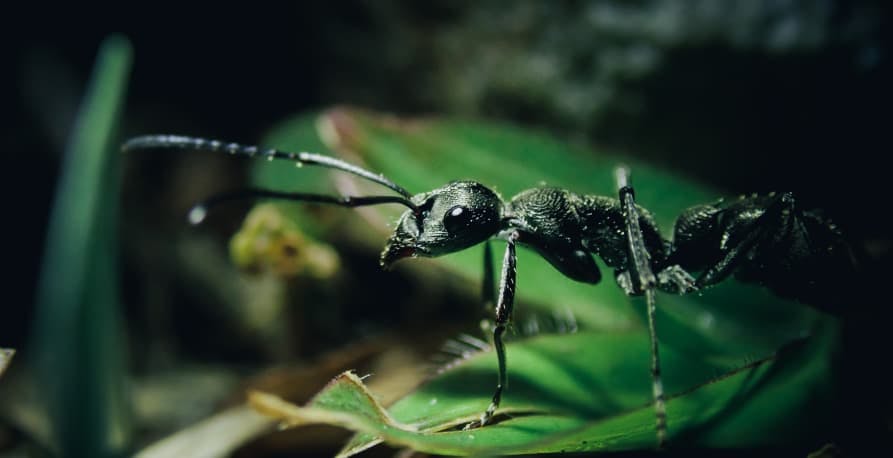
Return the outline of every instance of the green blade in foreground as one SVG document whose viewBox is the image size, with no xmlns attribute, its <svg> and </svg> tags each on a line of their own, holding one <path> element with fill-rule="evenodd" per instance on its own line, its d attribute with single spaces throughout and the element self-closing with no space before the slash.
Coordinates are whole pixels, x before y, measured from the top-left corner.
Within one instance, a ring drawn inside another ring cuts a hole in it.
<svg viewBox="0 0 893 458">
<path fill-rule="evenodd" d="M 110 37 L 101 45 L 90 84 L 68 144 L 50 220 L 39 287 L 33 342 L 33 356 L 43 397 L 51 420 L 55 445 L 61 456 L 81 456 L 102 457 L 123 455 L 129 441 L 129 413 L 125 395 L 123 341 L 117 290 L 116 241 L 119 170 L 119 153 L 113 140 L 131 65 L 130 43 L 122 37 Z"/>
<path fill-rule="evenodd" d="M 360 432 L 341 452 L 347 456 L 382 442 L 435 454 L 503 454 L 610 451 L 653 448 L 655 442 L 653 410 L 650 404 L 650 388 L 647 376 L 647 338 L 634 334 L 607 334 L 581 333 L 573 335 L 543 336 L 511 344 L 509 350 L 515 365 L 499 423 L 466 432 L 454 428 L 476 418 L 489 402 L 486 395 L 495 378 L 492 352 L 481 353 L 461 362 L 385 411 L 354 375 L 348 373 L 337 378 L 302 409 L 262 395 L 254 395 L 253 402 L 258 409 L 292 424 L 329 423 Z M 687 360 L 674 351 L 667 352 L 665 379 L 671 396 L 667 404 L 671 447 L 742 447 L 801 445 L 825 431 L 827 418 L 820 414 L 827 403 L 832 377 L 826 353 L 837 331 L 827 326 L 816 335 L 777 354 L 733 369 Z M 561 355 L 574 354 L 573 360 Z"/>
</svg>

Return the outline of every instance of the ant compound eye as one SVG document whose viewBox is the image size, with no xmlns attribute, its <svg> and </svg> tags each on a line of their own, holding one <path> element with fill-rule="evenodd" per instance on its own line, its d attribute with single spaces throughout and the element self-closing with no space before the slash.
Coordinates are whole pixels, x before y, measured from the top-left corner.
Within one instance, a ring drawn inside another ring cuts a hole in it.
<svg viewBox="0 0 893 458">
<path fill-rule="evenodd" d="M 458 205 L 449 209 L 444 216 L 443 223 L 444 227 L 449 233 L 454 234 L 463 230 L 469 227 L 469 224 L 472 218 L 472 212 L 465 206 Z"/>
</svg>

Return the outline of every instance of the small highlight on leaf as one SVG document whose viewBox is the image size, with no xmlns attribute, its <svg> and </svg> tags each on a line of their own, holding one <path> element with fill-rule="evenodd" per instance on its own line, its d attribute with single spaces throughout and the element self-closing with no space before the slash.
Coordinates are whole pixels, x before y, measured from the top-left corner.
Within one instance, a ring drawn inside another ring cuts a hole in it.
<svg viewBox="0 0 893 458">
<path fill-rule="evenodd" d="M 10 349 L 0 348 L 0 375 L 1 377 L 9 365 L 15 353 L 15 349 Z"/>
</svg>

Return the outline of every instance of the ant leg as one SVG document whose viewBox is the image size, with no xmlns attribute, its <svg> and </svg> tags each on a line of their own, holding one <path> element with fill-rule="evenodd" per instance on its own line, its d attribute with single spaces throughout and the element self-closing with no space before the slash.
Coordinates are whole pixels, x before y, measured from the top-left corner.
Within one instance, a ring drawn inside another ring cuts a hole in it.
<svg viewBox="0 0 893 458">
<path fill-rule="evenodd" d="M 482 303 L 485 309 L 489 309 L 495 302 L 495 295 L 496 295 L 494 286 L 493 257 L 491 243 L 487 240 L 484 244 L 483 269 L 482 298 Z"/>
<path fill-rule="evenodd" d="M 502 265 L 498 299 L 495 311 L 495 326 L 493 332 L 493 338 L 498 360 L 498 384 L 490 404 L 477 422 L 472 422 L 465 426 L 466 430 L 489 423 L 500 403 L 503 390 L 507 384 L 507 376 L 505 346 L 502 338 L 512 314 L 516 282 L 516 257 L 515 242 L 520 235 L 515 231 L 508 236 L 506 249 Z"/>
<path fill-rule="evenodd" d="M 686 294 L 697 290 L 698 286 L 695 278 L 678 264 L 674 264 L 667 267 L 658 272 L 657 277 L 658 287 L 664 291 L 677 294 Z"/>
<path fill-rule="evenodd" d="M 629 252 L 628 269 L 624 281 L 628 281 L 631 290 L 645 293 L 646 297 L 649 333 L 651 344 L 651 369 L 652 387 L 656 419 L 657 448 L 662 448 L 667 434 L 666 413 L 665 400 L 661 376 L 658 339 L 655 324 L 655 303 L 654 290 L 658 280 L 652 271 L 649 263 L 650 255 L 646 248 L 643 235 L 639 225 L 639 212 L 635 204 L 634 190 L 629 182 L 629 170 L 625 167 L 619 167 L 616 171 L 616 177 L 619 190 L 618 192 L 625 221 Z"/>
<path fill-rule="evenodd" d="M 698 290 L 696 279 L 678 264 L 674 264 L 664 268 L 656 274 L 657 287 L 663 291 L 675 294 L 686 294 Z M 620 288 L 629 296 L 637 296 L 643 293 L 642 289 L 637 289 L 637 285 L 634 281 L 630 271 L 624 271 L 616 273 L 616 280 Z"/>
</svg>

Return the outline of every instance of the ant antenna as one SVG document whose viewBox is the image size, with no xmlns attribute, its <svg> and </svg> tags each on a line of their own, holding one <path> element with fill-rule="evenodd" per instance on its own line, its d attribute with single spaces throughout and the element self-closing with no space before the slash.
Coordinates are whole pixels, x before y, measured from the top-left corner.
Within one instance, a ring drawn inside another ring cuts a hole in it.
<svg viewBox="0 0 893 458">
<path fill-rule="evenodd" d="M 306 193 L 291 193 L 252 188 L 217 194 L 208 199 L 193 206 L 189 212 L 188 219 L 191 224 L 198 225 L 204 220 L 210 208 L 226 202 L 237 200 L 263 198 L 272 198 L 286 200 L 310 202 L 337 205 L 347 207 L 356 207 L 392 203 L 397 203 L 405 205 L 415 211 L 417 207 L 403 197 L 397 196 L 334 196 Z"/>
<path fill-rule="evenodd" d="M 317 165 L 347 172 L 384 186 L 400 194 L 402 198 L 395 197 L 389 200 L 382 200 L 385 196 L 357 197 L 345 197 L 341 198 L 307 194 L 292 194 L 261 190 L 248 190 L 239 192 L 239 197 L 234 194 L 221 195 L 230 198 L 267 197 L 280 198 L 291 200 L 303 200 L 347 206 L 374 205 L 380 203 L 400 203 L 418 213 L 418 208 L 411 200 L 412 196 L 408 191 L 379 174 L 374 173 L 355 165 L 330 156 L 304 152 L 297 153 L 281 151 L 273 148 L 262 149 L 258 147 L 201 138 L 175 135 L 146 135 L 130 139 L 122 147 L 122 151 L 157 148 L 190 149 L 202 151 L 221 152 L 249 157 L 263 156 L 269 160 L 280 159 L 295 161 L 299 165 Z M 196 211 L 201 206 L 195 206 L 192 211 Z M 220 201 L 215 197 L 212 201 Z"/>
</svg>

